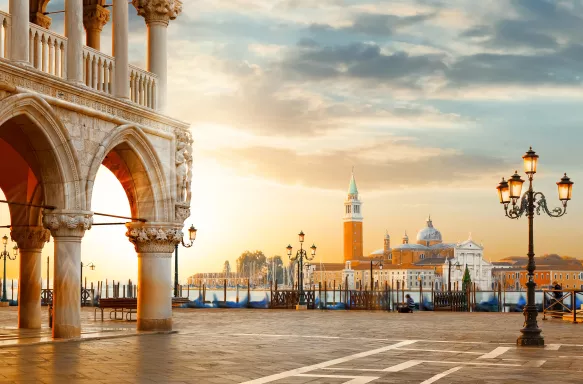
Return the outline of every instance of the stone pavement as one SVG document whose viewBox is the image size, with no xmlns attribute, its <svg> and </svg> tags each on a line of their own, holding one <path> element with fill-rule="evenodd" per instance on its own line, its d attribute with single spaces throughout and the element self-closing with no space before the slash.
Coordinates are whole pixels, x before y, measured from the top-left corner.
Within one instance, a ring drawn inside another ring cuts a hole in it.
<svg viewBox="0 0 583 384">
<path fill-rule="evenodd" d="M 343 383 L 525 383 L 544 382 L 583 383 L 583 324 L 573 324 L 557 320 L 540 321 L 547 344 L 545 349 L 518 349 L 513 346 L 523 319 L 521 314 L 427 312 L 410 314 L 357 311 L 319 311 L 180 309 L 174 312 L 176 334 L 156 335 L 0 348 L 0 382 L 33 383 L 251 383 L 299 384 L 304 383 L 338 384 Z M 83 309 L 83 324 L 86 329 L 125 329 L 127 334 L 135 334 L 135 323 L 119 322 L 94 322 L 92 310 Z M 0 309 L 0 334 L 7 326 L 16 324 L 16 311 Z"/>
</svg>

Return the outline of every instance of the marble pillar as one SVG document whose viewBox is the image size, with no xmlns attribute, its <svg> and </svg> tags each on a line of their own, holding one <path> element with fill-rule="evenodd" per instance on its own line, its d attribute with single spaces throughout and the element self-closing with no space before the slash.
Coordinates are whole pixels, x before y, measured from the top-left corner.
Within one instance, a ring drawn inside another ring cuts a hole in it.
<svg viewBox="0 0 583 384">
<path fill-rule="evenodd" d="M 126 234 L 135 247 L 138 257 L 138 296 L 137 329 L 143 331 L 172 331 L 172 297 L 171 262 L 175 246 L 182 240 L 182 224 L 168 223 L 126 223 L 128 230 Z"/>
<path fill-rule="evenodd" d="M 79 83 L 83 83 L 83 59 L 82 55 L 83 51 L 83 4 L 81 0 L 65 0 L 65 35 L 67 38 L 67 79 L 74 82 Z"/>
<path fill-rule="evenodd" d="M 11 59 L 16 62 L 28 64 L 29 60 L 29 21 L 30 5 L 28 0 L 10 0 L 9 5 L 9 12 L 11 15 L 10 39 L 6 39 L 10 45 L 9 50 Z"/>
<path fill-rule="evenodd" d="M 83 23 L 86 33 L 86 45 L 97 50 L 100 50 L 100 39 L 103 28 L 110 18 L 110 12 L 100 4 L 92 4 L 90 5 L 85 5 L 83 9 Z"/>
<path fill-rule="evenodd" d="M 42 283 L 41 272 L 42 268 L 41 257 L 41 252 L 45 243 L 50 240 L 50 235 L 49 231 L 42 227 L 29 226 L 31 227 L 15 227 L 11 228 L 11 238 L 17 243 L 19 250 L 20 273 L 18 283 L 18 328 L 35 329 L 41 328 L 41 297 Z"/>
<path fill-rule="evenodd" d="M 113 55 L 115 59 L 116 66 L 114 76 L 114 94 L 116 98 L 129 99 L 130 94 L 129 87 L 129 60 L 128 56 L 129 44 L 128 40 L 129 36 L 129 13 L 127 0 L 113 0 Z"/>
<path fill-rule="evenodd" d="M 81 241 L 84 234 L 92 225 L 92 213 L 85 211 L 73 211 L 62 210 L 44 213 L 43 222 L 45 227 L 49 229 L 54 240 L 54 270 L 53 315 L 53 338 L 78 338 L 81 333 L 80 310 L 80 297 L 81 289 L 80 274 L 81 252 Z"/>
<path fill-rule="evenodd" d="M 164 112 L 166 107 L 167 101 L 167 30 L 170 20 L 174 20 L 182 11 L 182 0 L 132 0 L 132 3 L 136 9 L 139 15 L 144 17 L 148 28 L 148 39 L 147 70 L 157 75 L 158 79 L 157 90 L 157 109 Z"/>
</svg>

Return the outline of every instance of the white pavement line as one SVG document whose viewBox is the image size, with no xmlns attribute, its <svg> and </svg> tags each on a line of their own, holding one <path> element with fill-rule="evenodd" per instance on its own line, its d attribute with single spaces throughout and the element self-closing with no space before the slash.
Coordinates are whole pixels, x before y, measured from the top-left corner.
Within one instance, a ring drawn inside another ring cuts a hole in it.
<svg viewBox="0 0 583 384">
<path fill-rule="evenodd" d="M 267 383 L 308 372 L 315 370 L 332 366 L 356 359 L 373 355 L 408 345 L 415 343 L 415 339 L 394 344 L 384 347 L 362 352 L 344 357 L 331 360 L 313 365 L 295 369 L 246 382 L 241 384 L 260 384 Z"/>
<path fill-rule="evenodd" d="M 562 346 L 559 344 L 549 344 L 545 346 L 545 350 L 553 351 L 557 351 Z"/>
<path fill-rule="evenodd" d="M 382 371 L 387 372 L 398 372 L 403 370 L 420 364 L 422 362 L 418 360 L 409 360 L 411 361 L 404 362 L 387 368 L 382 370 Z"/>
<path fill-rule="evenodd" d="M 484 353 L 480 352 L 463 351 L 445 350 L 424 349 L 404 348 L 400 348 L 397 350 L 402 351 L 418 351 L 429 352 L 450 353 L 470 354 L 474 354 L 481 355 Z"/>
<path fill-rule="evenodd" d="M 497 357 L 500 356 L 512 348 L 508 347 L 498 347 L 496 348 L 490 352 L 478 357 L 478 359 L 492 359 Z"/>
<path fill-rule="evenodd" d="M 355 377 L 357 376 L 332 375 L 327 375 L 305 374 L 300 374 L 295 377 L 304 377 L 327 378 L 338 378 L 353 379 L 344 383 L 345 384 L 365 384 L 375 380 L 379 378 L 380 377 L 364 376 Z"/>
<path fill-rule="evenodd" d="M 435 382 L 444 377 L 461 369 L 463 368 L 460 366 L 449 369 L 449 370 L 446 371 L 436 375 L 422 382 L 421 384 L 430 384 Z"/>
<path fill-rule="evenodd" d="M 547 360 L 532 360 L 530 361 L 523 365 L 523 367 L 540 367 L 547 362 L 545 361 Z"/>
<path fill-rule="evenodd" d="M 472 362 L 450 361 L 444 361 L 446 360 L 440 361 L 424 360 L 421 362 L 426 363 L 448 364 L 462 365 L 483 366 L 491 366 L 512 367 L 517 367 L 522 365 L 520 364 L 516 364 L 494 363 L 490 363 Z"/>
</svg>

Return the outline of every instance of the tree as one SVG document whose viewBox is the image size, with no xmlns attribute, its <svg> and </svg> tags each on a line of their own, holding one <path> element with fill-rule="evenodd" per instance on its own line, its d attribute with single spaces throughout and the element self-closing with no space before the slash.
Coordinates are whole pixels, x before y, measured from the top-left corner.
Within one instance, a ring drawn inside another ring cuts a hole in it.
<svg viewBox="0 0 583 384">
<path fill-rule="evenodd" d="M 471 279 L 469 270 L 467 264 L 466 266 L 462 282 L 462 288 L 463 292 L 466 292 L 468 288 L 471 284 Z"/>
<path fill-rule="evenodd" d="M 266 263 L 266 258 L 262 251 L 257 250 L 253 252 L 247 251 L 243 252 L 237 260 L 237 272 L 244 276 L 252 277 L 253 274 L 260 271 Z"/>
<path fill-rule="evenodd" d="M 223 271 L 223 273 L 226 279 L 227 278 L 230 276 L 231 270 L 230 264 L 228 260 L 226 260 L 224 264 Z"/>
</svg>

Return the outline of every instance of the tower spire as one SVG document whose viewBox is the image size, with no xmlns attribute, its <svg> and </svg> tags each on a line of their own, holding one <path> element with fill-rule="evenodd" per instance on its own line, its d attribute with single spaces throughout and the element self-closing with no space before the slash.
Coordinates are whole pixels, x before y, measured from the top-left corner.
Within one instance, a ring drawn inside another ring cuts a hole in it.
<svg viewBox="0 0 583 384">
<path fill-rule="evenodd" d="M 348 195 L 354 195 L 354 197 L 357 197 L 358 193 L 358 191 L 355 180 L 354 173 L 354 166 L 353 168 L 351 178 L 349 186 Z"/>
</svg>

